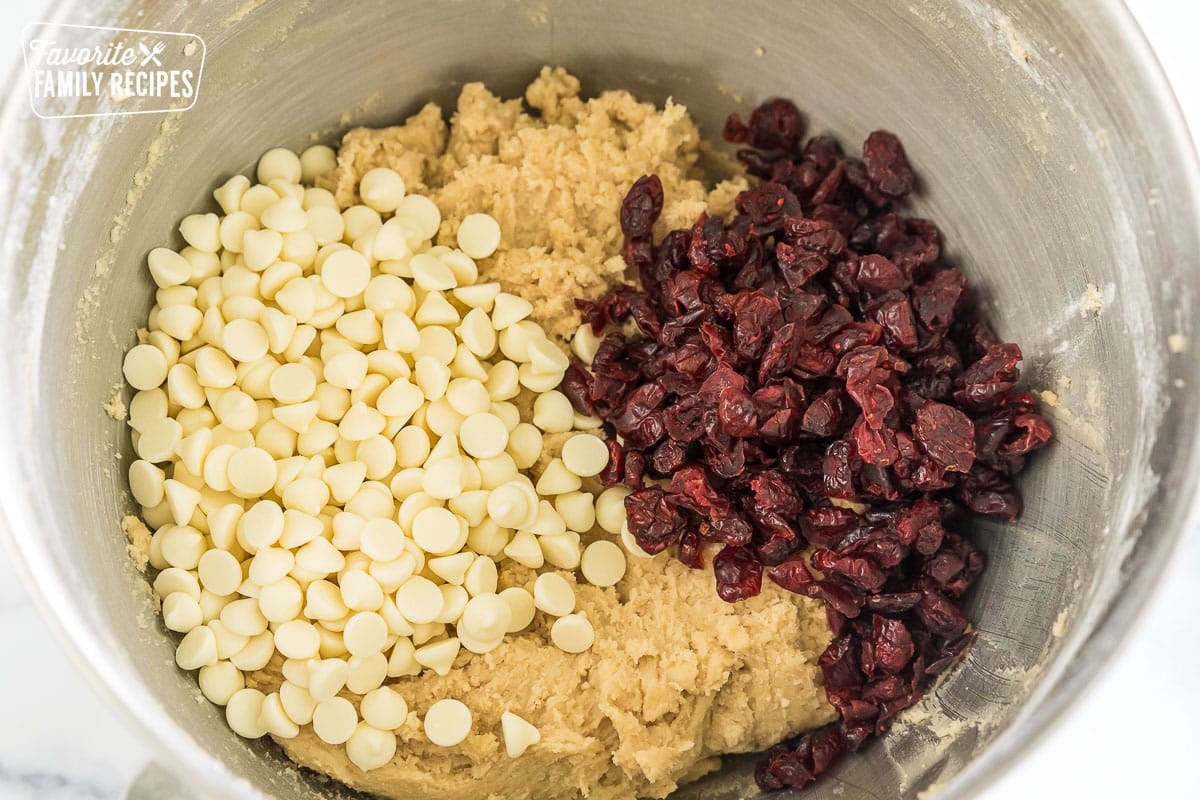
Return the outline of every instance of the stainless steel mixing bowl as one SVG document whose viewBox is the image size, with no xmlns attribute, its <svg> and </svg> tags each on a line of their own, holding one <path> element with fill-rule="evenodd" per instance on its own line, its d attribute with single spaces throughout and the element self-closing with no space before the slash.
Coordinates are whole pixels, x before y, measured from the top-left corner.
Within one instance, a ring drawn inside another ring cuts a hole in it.
<svg viewBox="0 0 1200 800">
<path fill-rule="evenodd" d="M 1126 11 L 1113 0 L 963 2 L 604 2 L 266 2 L 194 4 L 105 0 L 57 10 L 58 21 L 193 32 L 208 41 L 207 60 L 197 105 L 181 115 L 35 120 L 17 82 L 4 112 L 0 347 L 0 492 L 11 539 L 45 611 L 89 672 L 138 722 L 191 791 L 229 798 L 343 797 L 346 793 L 289 767 L 276 748 L 234 737 L 218 708 L 198 701 L 194 676 L 178 672 L 142 577 L 133 570 L 117 520 L 131 507 L 124 476 L 129 456 L 125 427 L 100 409 L 120 380 L 121 357 L 152 301 L 144 254 L 175 237 L 176 220 L 209 200 L 213 186 L 275 144 L 302 147 L 312 131 L 332 142 L 349 125 L 395 122 L 431 96 L 450 107 L 460 82 L 479 79 L 513 97 L 542 63 L 564 64 L 580 74 L 588 91 L 625 86 L 647 99 L 683 101 L 714 138 L 725 114 L 777 93 L 795 98 L 817 129 L 838 135 L 853 149 L 874 126 L 899 132 L 922 179 L 914 210 L 942 223 L 948 252 L 984 291 L 1001 334 L 1024 345 L 1029 386 L 1057 392 L 1056 443 L 1022 478 L 1028 509 L 1015 526 L 977 521 L 972 532 L 992 561 L 970 604 L 980 637 L 967 658 L 904 723 L 808 793 L 809 798 L 914 798 L 935 785 L 947 799 L 969 796 L 1024 748 L 1081 692 L 1128 630 L 1194 508 L 1200 351 L 1193 346 L 1200 182 L 1187 133 L 1153 57 Z M 679 796 L 733 797 L 747 795 L 752 758 L 742 758 Z M 1080 310 L 1089 283 L 1104 297 L 1099 315 Z M 155 784 L 147 796 L 183 796 L 183 789 Z"/>
</svg>

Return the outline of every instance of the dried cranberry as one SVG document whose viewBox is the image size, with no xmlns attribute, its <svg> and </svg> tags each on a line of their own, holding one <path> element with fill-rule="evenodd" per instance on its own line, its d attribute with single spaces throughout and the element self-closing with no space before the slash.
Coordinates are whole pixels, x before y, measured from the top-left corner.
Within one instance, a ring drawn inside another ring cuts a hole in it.
<svg viewBox="0 0 1200 800">
<path fill-rule="evenodd" d="M 591 416 L 594 412 L 594 406 L 590 397 L 592 377 L 581 364 L 573 361 L 568 368 L 558 389 L 570 400 L 575 411 L 586 416 Z"/>
<path fill-rule="evenodd" d="M 898 620 L 876 615 L 872 621 L 872 637 L 864 643 L 864 669 L 867 675 L 878 673 L 889 675 L 896 675 L 906 667 L 916 653 L 912 637 L 906 626 Z M 871 659 L 866 658 L 869 650 Z"/>
<path fill-rule="evenodd" d="M 615 439 L 610 439 L 607 444 L 609 455 L 608 463 L 599 475 L 602 484 L 607 487 L 621 482 L 624 476 L 625 470 L 624 447 Z"/>
<path fill-rule="evenodd" d="M 664 199 L 662 183 L 657 175 L 648 175 L 640 178 L 632 185 L 622 204 L 619 215 L 621 230 L 627 239 L 644 238 L 650 236 L 653 225 L 661 213 Z"/>
<path fill-rule="evenodd" d="M 726 123 L 724 135 L 727 140 L 733 142 L 747 143 L 757 149 L 773 149 L 792 150 L 803 133 L 804 122 L 799 110 L 791 101 L 781 98 L 776 98 L 766 102 L 755 108 L 750 117 L 749 124 L 743 124 L 737 114 L 731 114 Z"/>
<path fill-rule="evenodd" d="M 789 591 L 800 594 L 805 594 L 808 586 L 812 584 L 814 579 L 803 558 L 797 558 L 785 561 L 770 568 L 767 573 L 768 577 L 778 585 Z"/>
<path fill-rule="evenodd" d="M 762 565 L 746 547 L 727 545 L 713 558 L 713 568 L 716 581 L 716 592 L 726 602 L 733 602 L 755 596 L 761 592 Z"/>
<path fill-rule="evenodd" d="M 942 403 L 928 402 L 916 413 L 916 421 L 913 427 L 914 437 L 931 459 L 948 471 L 957 472 L 968 472 L 974 461 L 975 430 L 972 422 L 962 411 Z"/>
<path fill-rule="evenodd" d="M 891 198 L 902 198 L 912 190 L 914 178 L 903 147 L 899 140 L 895 135 L 885 131 L 875 131 L 868 136 L 863 149 L 863 158 L 868 176 L 879 192 Z"/>
<path fill-rule="evenodd" d="M 652 554 L 660 552 L 678 540 L 684 529 L 686 522 L 682 515 L 672 505 L 667 502 L 662 491 L 656 488 L 648 488 L 635 491 L 625 499 L 628 528 L 640 547 L 645 551 Z"/>
<path fill-rule="evenodd" d="M 676 555 L 681 562 L 693 569 L 699 569 L 704 567 L 701 536 L 695 531 L 687 531 L 680 539 Z"/>
</svg>

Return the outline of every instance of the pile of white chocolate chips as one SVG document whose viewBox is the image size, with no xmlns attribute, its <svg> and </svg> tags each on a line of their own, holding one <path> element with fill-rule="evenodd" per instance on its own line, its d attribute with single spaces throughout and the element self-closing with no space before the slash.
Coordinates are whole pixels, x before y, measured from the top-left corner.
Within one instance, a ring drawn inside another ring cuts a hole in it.
<svg viewBox="0 0 1200 800">
<path fill-rule="evenodd" d="M 625 489 L 581 492 L 581 479 L 599 474 L 609 458 L 595 419 L 578 416 L 558 387 L 569 359 L 529 317 L 530 303 L 478 279 L 476 260 L 492 257 L 502 237 L 494 218 L 469 214 L 457 229 L 457 249 L 432 244 L 442 220 L 429 198 L 407 194 L 400 175 L 382 167 L 366 173 L 358 187 L 362 203 L 344 209 L 312 179 L 337 166 L 333 150 L 319 145 L 302 152 L 272 149 L 257 164 L 258 185 L 237 174 L 213 193 L 224 215 L 199 212 L 180 222 L 183 250 L 154 249 L 147 260 L 158 291 L 146 328 L 124 359 L 124 376 L 136 392 L 128 410 L 136 459 L 128 470 L 132 493 L 152 534 L 149 557 L 166 627 L 183 635 L 175 657 L 180 668 L 197 671 L 203 696 L 225 708 L 229 725 L 241 736 L 292 738 L 306 725 L 365 771 L 390 762 L 409 710 L 403 695 L 385 683 L 429 670 L 446 675 L 462 650 L 483 654 L 529 626 L 538 611 L 553 617 L 552 643 L 570 654 L 590 649 L 596 634 L 559 570 L 579 570 L 590 584 L 612 587 L 625 573 L 625 552 L 637 544 L 598 540 L 582 549 L 580 535 L 597 525 L 612 534 L 623 533 Z M 472 711 L 458 698 L 444 698 L 425 710 L 422 729 L 436 746 L 457 746 L 471 731 Z M 508 754 L 515 758 L 540 739 L 536 727 L 508 712 L 501 731 Z M 541 572 L 532 589 L 498 586 L 498 564 L 506 558 Z M 269 696 L 247 686 L 246 675 L 265 667 L 278 652 L 285 681 Z M 570 346 L 588 364 L 598 343 L 585 326 Z M 567 434 L 559 459 L 543 460 L 543 433 Z M 537 396 L 525 415 L 514 401 L 523 387 Z"/>
</svg>

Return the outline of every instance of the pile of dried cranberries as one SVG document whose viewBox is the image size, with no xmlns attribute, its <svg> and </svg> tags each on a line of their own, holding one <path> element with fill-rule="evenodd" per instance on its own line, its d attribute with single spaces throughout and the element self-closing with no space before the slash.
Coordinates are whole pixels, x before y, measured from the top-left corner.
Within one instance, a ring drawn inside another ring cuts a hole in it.
<svg viewBox="0 0 1200 800">
<path fill-rule="evenodd" d="M 966 648 L 972 637 L 961 599 L 984 568 L 984 555 L 947 525 L 961 509 L 1012 520 L 1022 511 L 1013 478 L 1029 453 L 1046 445 L 1052 433 L 1030 394 L 1017 390 L 1019 347 L 1000 342 L 982 319 L 964 274 L 940 261 L 940 234 L 933 222 L 899 215 L 895 206 L 912 190 L 914 177 L 898 137 L 880 130 L 867 137 L 861 159 L 846 157 L 832 138 L 817 136 L 801 144 L 804 122 L 795 104 L 776 98 L 755 109 L 747 124 L 734 115 L 726 122 L 725 139 L 750 146 L 738 158 L 759 184 L 738 196 L 732 221 L 702 216 L 690 230 L 674 230 L 656 245 L 650 233 L 663 205 L 662 183 L 653 175 L 635 182 L 620 208 L 625 261 L 640 274 L 641 289 L 625 286 L 597 301 L 576 303 L 602 340 L 590 370 L 575 362 L 562 387 L 580 413 L 599 414 L 615 431 L 605 483 L 623 482 L 635 490 L 626 501 L 629 531 L 650 554 L 673 546 L 675 558 L 700 569 L 704 543 L 724 545 L 712 560 L 718 595 L 731 603 L 760 593 L 763 574 L 788 590 L 824 601 L 834 638 L 820 659 L 828 698 L 840 713 L 842 723 L 773 747 L 756 771 L 763 789 L 806 786 L 845 752 L 884 732 Z M 618 327 L 631 317 L 641 335 L 626 337 Z"/>
</svg>

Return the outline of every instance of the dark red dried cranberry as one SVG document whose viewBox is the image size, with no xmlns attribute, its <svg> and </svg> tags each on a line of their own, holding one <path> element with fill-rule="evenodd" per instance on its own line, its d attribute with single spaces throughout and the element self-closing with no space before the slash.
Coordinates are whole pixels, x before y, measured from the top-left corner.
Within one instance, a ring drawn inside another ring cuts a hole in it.
<svg viewBox="0 0 1200 800">
<path fill-rule="evenodd" d="M 659 488 L 647 488 L 635 491 L 626 498 L 627 524 L 630 532 L 643 550 L 652 554 L 660 552 L 678 540 L 685 528 L 686 520 L 666 499 L 664 494 Z"/>
<path fill-rule="evenodd" d="M 681 536 L 677 550 L 676 557 L 683 563 L 693 569 L 701 569 L 704 565 L 702 547 L 703 542 L 699 534 L 695 531 L 688 531 Z"/>
<path fill-rule="evenodd" d="M 591 416 L 594 412 L 594 406 L 590 397 L 592 377 L 580 363 L 573 361 L 568 368 L 559 389 L 570 401 L 577 412 L 585 416 Z"/>
<path fill-rule="evenodd" d="M 761 591 L 762 573 L 762 565 L 748 548 L 728 545 L 713 558 L 713 569 L 716 580 L 716 592 L 726 602 L 733 602 L 758 595 Z"/>
<path fill-rule="evenodd" d="M 803 134 L 804 122 L 799 110 L 791 101 L 781 98 L 776 98 L 759 105 L 752 113 L 748 124 L 744 124 L 737 114 L 731 114 L 726 123 L 724 130 L 724 136 L 728 141 L 748 144 L 757 149 L 772 149 L 793 150 L 799 139 Z"/>
<path fill-rule="evenodd" d="M 912 190 L 914 179 L 903 146 L 894 134 L 880 130 L 871 133 L 864 144 L 863 157 L 868 176 L 880 193 L 895 199 L 902 198 Z"/>
<path fill-rule="evenodd" d="M 796 558 L 785 561 L 770 568 L 767 573 L 768 577 L 778 585 L 789 591 L 800 594 L 806 594 L 808 586 L 813 583 L 814 579 L 803 558 Z"/>
<path fill-rule="evenodd" d="M 636 239 L 649 237 L 654 223 L 661 213 L 664 199 L 662 183 L 657 175 L 647 175 L 640 178 L 632 185 L 621 206 L 619 218 L 622 232 L 627 239 Z"/>
<path fill-rule="evenodd" d="M 913 429 L 914 437 L 931 459 L 948 471 L 965 473 L 970 470 L 975 458 L 975 431 L 972 422 L 962 411 L 942 403 L 928 402 L 917 412 Z"/>
<path fill-rule="evenodd" d="M 624 447 L 614 438 L 608 441 L 607 446 L 609 453 L 609 458 L 607 464 L 598 477 L 606 488 L 621 482 L 625 473 Z"/>
</svg>

